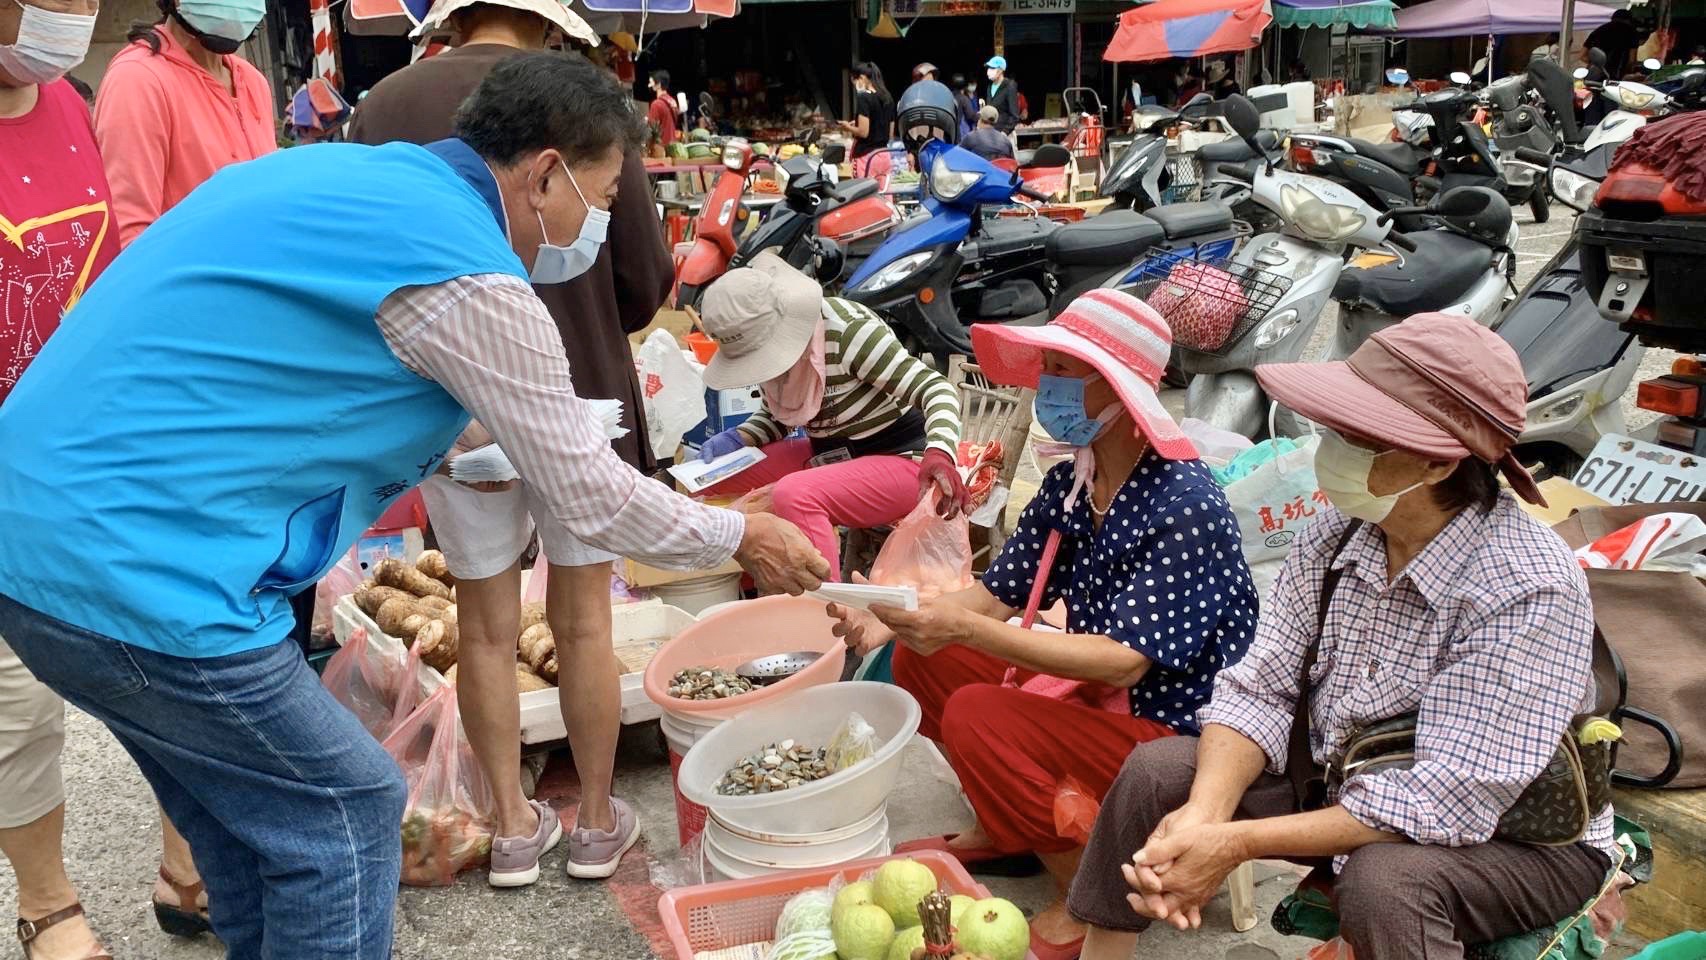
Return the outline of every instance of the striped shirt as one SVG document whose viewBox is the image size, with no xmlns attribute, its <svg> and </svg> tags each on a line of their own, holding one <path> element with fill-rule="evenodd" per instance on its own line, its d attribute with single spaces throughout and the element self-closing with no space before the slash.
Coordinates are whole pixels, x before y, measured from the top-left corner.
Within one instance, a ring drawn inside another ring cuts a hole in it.
<svg viewBox="0 0 1706 960">
<path fill-rule="evenodd" d="M 1199 712 L 1198 723 L 1229 726 L 1263 747 L 1272 773 L 1285 772 L 1301 654 L 1316 626 L 1321 584 L 1330 565 L 1345 570 L 1329 607 L 1311 680 L 1311 748 L 1316 763 L 1328 761 L 1357 727 L 1418 710 L 1415 763 L 1411 768 L 1351 776 L 1335 800 L 1346 812 L 1369 827 L 1402 834 L 1419 843 L 1461 846 L 1489 841 L 1501 816 L 1546 765 L 1574 714 L 1593 709 L 1592 612 L 1585 580 L 1567 545 L 1505 493 L 1489 513 L 1464 509 L 1389 582 L 1384 533 L 1369 523 L 1353 534 L 1336 560 L 1332 556 L 1349 520 L 1331 509 L 1307 528 L 1288 556 L 1244 659 L 1218 673 L 1211 702 Z M 1594 817 L 1583 841 L 1615 858 L 1610 806 Z"/>
<path fill-rule="evenodd" d="M 821 410 L 805 428 L 809 437 L 823 439 L 860 440 L 874 436 L 899 421 L 909 410 L 918 409 L 925 419 L 927 446 L 956 457 L 961 430 L 961 412 L 957 391 L 940 373 L 907 352 L 886 323 L 866 306 L 838 298 L 825 298 L 822 305 L 825 325 L 825 388 Z M 754 446 L 782 440 L 790 430 L 763 408 L 736 428 Z"/>
<path fill-rule="evenodd" d="M 491 433 L 519 474 L 549 508 L 549 516 L 534 516 L 535 523 L 556 523 L 578 539 L 609 552 L 679 569 L 708 569 L 729 560 L 744 536 L 744 518 L 736 512 L 703 506 L 642 475 L 617 457 L 592 406 L 576 395 L 558 327 L 530 285 L 517 277 L 492 274 L 458 278 L 442 284 L 402 288 L 382 302 L 375 321 L 393 351 L 412 372 L 440 384 Z"/>
</svg>

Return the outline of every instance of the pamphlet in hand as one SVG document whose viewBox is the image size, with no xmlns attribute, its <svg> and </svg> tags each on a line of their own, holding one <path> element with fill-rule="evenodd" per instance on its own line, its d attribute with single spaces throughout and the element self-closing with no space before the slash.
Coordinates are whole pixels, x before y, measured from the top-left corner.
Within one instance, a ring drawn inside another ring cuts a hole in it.
<svg viewBox="0 0 1706 960">
<path fill-rule="evenodd" d="M 888 605 L 911 611 L 918 610 L 918 593 L 914 587 L 851 583 L 824 583 L 818 589 L 809 592 L 814 596 L 827 601 L 841 604 L 855 609 L 868 610 L 874 604 Z"/>
<path fill-rule="evenodd" d="M 508 458 L 497 444 L 493 443 L 451 458 L 449 465 L 451 479 L 461 483 L 503 482 L 518 479 L 519 475 Z M 586 400 L 597 416 L 606 439 L 617 439 L 625 436 L 630 432 L 621 425 L 622 405 L 621 400 L 600 398 Z"/>
<path fill-rule="evenodd" d="M 755 447 L 744 447 L 705 463 L 695 459 L 669 467 L 667 471 L 691 493 L 699 493 L 748 469 L 766 458 L 762 449 Z"/>
</svg>

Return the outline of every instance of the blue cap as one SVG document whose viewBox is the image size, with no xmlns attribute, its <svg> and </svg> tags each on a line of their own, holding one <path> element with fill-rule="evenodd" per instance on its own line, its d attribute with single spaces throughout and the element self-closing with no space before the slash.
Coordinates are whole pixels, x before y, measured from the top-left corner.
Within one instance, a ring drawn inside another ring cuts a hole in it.
<svg viewBox="0 0 1706 960">
<path fill-rule="evenodd" d="M 989 59 L 985 64 L 986 68 L 991 68 L 1005 71 L 1007 68 L 1007 62 L 1003 56 L 998 55 Z"/>
</svg>

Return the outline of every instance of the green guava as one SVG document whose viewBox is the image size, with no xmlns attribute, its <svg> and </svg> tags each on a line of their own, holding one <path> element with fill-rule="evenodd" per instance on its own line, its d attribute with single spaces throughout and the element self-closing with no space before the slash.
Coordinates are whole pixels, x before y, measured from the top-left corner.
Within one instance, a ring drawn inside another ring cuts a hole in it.
<svg viewBox="0 0 1706 960">
<path fill-rule="evenodd" d="M 957 928 L 961 923 L 967 910 L 976 903 L 975 899 L 969 896 L 961 894 L 955 894 L 950 897 L 951 925 Z"/>
<path fill-rule="evenodd" d="M 976 902 L 967 912 L 955 932 L 956 944 L 962 952 L 995 960 L 1024 960 L 1029 949 L 1030 939 L 1028 923 L 1017 906 L 1004 898 L 988 898 Z"/>
<path fill-rule="evenodd" d="M 873 884 L 869 881 L 859 881 L 845 885 L 835 896 L 832 903 L 831 919 L 840 914 L 846 907 L 857 905 L 873 903 Z"/>
<path fill-rule="evenodd" d="M 873 901 L 887 911 L 898 929 L 921 925 L 918 903 L 926 896 L 936 891 L 938 883 L 934 873 L 926 866 L 908 858 L 888 860 L 877 870 L 873 884 Z"/>
<path fill-rule="evenodd" d="M 887 960 L 911 960 L 913 952 L 925 945 L 923 926 L 909 928 L 899 931 L 891 944 L 887 953 Z"/>
<path fill-rule="evenodd" d="M 894 923 L 885 910 L 875 904 L 862 903 L 849 905 L 836 913 L 832 927 L 832 935 L 836 951 L 841 960 L 886 960 L 888 949 L 895 936 Z"/>
</svg>

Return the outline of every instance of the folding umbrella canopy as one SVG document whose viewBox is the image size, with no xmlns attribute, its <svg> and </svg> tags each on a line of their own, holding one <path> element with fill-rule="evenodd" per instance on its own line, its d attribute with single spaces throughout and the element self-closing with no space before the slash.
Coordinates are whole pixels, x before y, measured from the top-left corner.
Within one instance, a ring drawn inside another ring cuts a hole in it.
<svg viewBox="0 0 1706 960">
<path fill-rule="evenodd" d="M 1391 30 L 1396 26 L 1395 16 L 1396 4 L 1391 0 L 1273 0 L 1274 22 L 1281 27 L 1314 27 L 1329 28 L 1337 23 L 1359 28 Z"/>
<path fill-rule="evenodd" d="M 1414 38 L 1426 38 L 1556 32 L 1563 17 L 1563 5 L 1568 0 L 1430 0 L 1397 12 L 1394 34 Z M 1587 2 L 1576 2 L 1573 28 L 1580 29 L 1596 27 L 1610 20 L 1613 10 Z"/>
<path fill-rule="evenodd" d="M 1246 50 L 1259 43 L 1263 32 L 1273 19 L 1268 0 L 1157 0 L 1121 14 L 1117 31 L 1104 54 L 1104 61 L 1138 62 L 1194 57 Z"/>
</svg>

